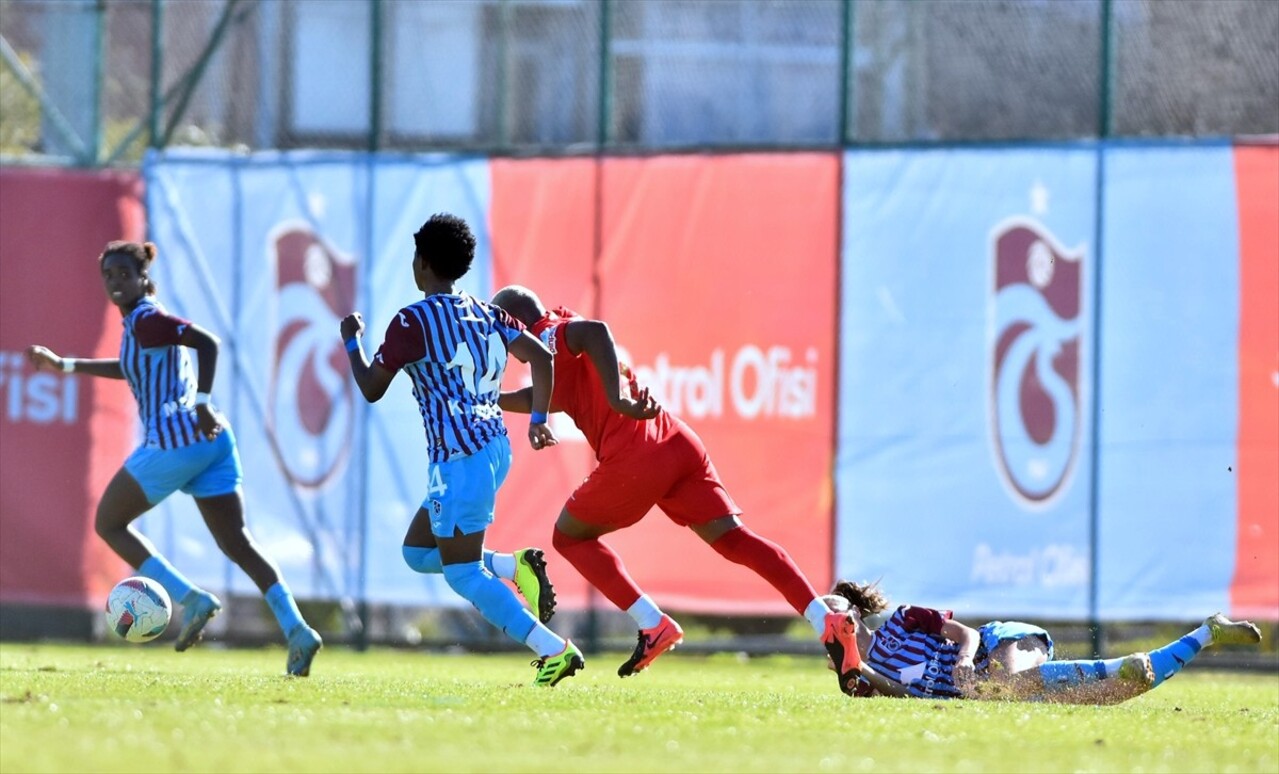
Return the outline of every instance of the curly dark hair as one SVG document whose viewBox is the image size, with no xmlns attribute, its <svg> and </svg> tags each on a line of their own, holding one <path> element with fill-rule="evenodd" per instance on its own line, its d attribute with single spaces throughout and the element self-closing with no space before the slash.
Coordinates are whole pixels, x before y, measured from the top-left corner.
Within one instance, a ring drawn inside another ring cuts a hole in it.
<svg viewBox="0 0 1279 774">
<path fill-rule="evenodd" d="M 474 259 L 476 239 L 464 219 L 448 213 L 437 213 L 429 218 L 414 236 L 415 254 L 423 259 L 435 275 L 445 280 L 457 280 L 468 272 Z"/>
<path fill-rule="evenodd" d="M 145 292 L 152 295 L 156 293 L 156 284 L 149 274 L 149 270 L 158 253 L 155 243 L 149 242 L 142 243 L 120 240 L 109 242 L 98 257 L 99 269 L 109 255 L 121 254 L 132 258 L 138 273 L 146 278 Z"/>
<path fill-rule="evenodd" d="M 846 599 L 853 607 L 857 608 L 862 618 L 882 612 L 887 609 L 888 605 L 887 599 L 879 587 L 878 582 L 858 584 L 848 580 L 838 580 L 832 590 L 832 594 Z"/>
</svg>

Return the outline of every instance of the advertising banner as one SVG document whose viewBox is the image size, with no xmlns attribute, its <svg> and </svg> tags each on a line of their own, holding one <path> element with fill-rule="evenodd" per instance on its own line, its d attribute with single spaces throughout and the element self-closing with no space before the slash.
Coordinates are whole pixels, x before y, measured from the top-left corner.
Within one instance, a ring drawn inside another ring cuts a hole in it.
<svg viewBox="0 0 1279 774">
<path fill-rule="evenodd" d="M 711 459 L 751 529 L 783 546 L 820 591 L 829 586 L 832 507 L 831 460 L 834 434 L 838 217 L 838 156 L 824 154 L 777 154 L 773 155 L 683 156 L 609 160 L 603 169 L 599 315 L 609 323 L 642 384 L 648 385 L 662 404 L 688 422 L 703 439 Z M 639 584 L 666 607 L 719 613 L 748 612 L 794 614 L 778 592 L 749 570 L 728 563 L 694 535 L 655 511 L 637 526 L 609 537 Z"/>
<path fill-rule="evenodd" d="M 1238 470 L 1237 541 L 1235 572 L 1231 586 L 1231 609 L 1235 616 L 1279 620 L 1279 146 L 1236 147 L 1234 155 L 1239 214 L 1240 273 Z"/>
<path fill-rule="evenodd" d="M 1239 349 L 1240 291 L 1239 228 L 1232 149 L 1225 145 L 1213 147 L 1111 147 L 1103 150 L 1105 169 L 1100 369 L 1102 405 L 1099 426 L 1099 547 L 1098 594 L 1100 613 L 1106 619 L 1193 618 L 1227 609 L 1236 553 L 1236 435 L 1239 424 Z"/>
<path fill-rule="evenodd" d="M 893 601 L 968 611 L 1043 617 L 1085 616 L 1089 578 L 1089 485 L 1093 287 L 1097 259 L 1094 206 L 1095 154 L 1086 148 L 850 152 L 845 158 L 841 281 L 839 434 L 835 470 L 837 494 L 836 575 L 880 582 Z"/>
<path fill-rule="evenodd" d="M 144 233 L 139 179 L 133 174 L 0 168 L 0 310 L 0 472 L 0 602 L 66 606 L 98 605 L 128 569 L 94 533 L 93 522 L 98 499 L 135 444 L 136 406 L 124 381 L 34 371 L 23 354 L 28 346 L 39 343 L 66 357 L 118 357 L 121 316 L 105 295 L 96 259 L 107 242 L 118 239 L 139 240 Z"/>
<path fill-rule="evenodd" d="M 550 306 L 565 306 L 584 315 L 593 315 L 597 307 L 596 241 L 597 235 L 595 209 L 599 163 L 594 159 L 496 159 L 491 162 L 492 181 L 491 225 L 494 289 L 515 283 L 530 288 Z M 561 607 L 580 607 L 585 601 L 585 582 L 551 547 L 553 526 L 568 496 L 595 465 L 595 457 L 570 418 L 561 413 L 553 413 L 549 421 L 561 444 L 550 449 L 534 451 L 527 442 L 527 416 L 506 415 L 514 462 L 498 497 L 496 517 L 489 542 L 492 547 L 505 551 L 530 546 L 543 547 Z M 512 358 L 508 363 L 504 389 L 517 389 L 531 382 L 528 368 Z"/>
<path fill-rule="evenodd" d="M 405 529 L 423 497 L 426 454 L 422 425 L 406 379 L 397 380 L 380 403 L 368 407 L 352 381 L 337 325 L 343 316 L 358 309 L 365 316 L 365 352 L 375 352 L 397 310 L 421 297 L 412 279 L 413 233 L 433 212 L 450 211 L 466 219 L 477 230 L 477 264 L 460 286 L 482 297 L 490 293 L 488 221 L 489 178 L 486 161 L 439 157 L 382 157 L 337 153 L 256 154 L 251 157 L 179 152 L 150 158 L 146 167 L 152 233 L 160 248 L 160 295 L 175 312 L 206 326 L 222 339 L 224 352 L 213 397 L 235 428 L 245 469 L 248 526 L 301 597 L 338 598 L 367 596 L 380 602 L 457 603 L 442 578 L 416 575 L 402 563 L 400 547 Z M 187 498 L 174 497 L 145 517 L 147 529 L 168 537 L 164 550 L 198 582 L 250 592 L 249 580 L 223 560 Z"/>
</svg>

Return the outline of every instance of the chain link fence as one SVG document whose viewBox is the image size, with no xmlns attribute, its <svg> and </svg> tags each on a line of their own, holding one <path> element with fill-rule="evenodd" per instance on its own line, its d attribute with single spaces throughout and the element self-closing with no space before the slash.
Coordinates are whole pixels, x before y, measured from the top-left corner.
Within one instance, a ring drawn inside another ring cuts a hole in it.
<svg viewBox="0 0 1279 774">
<path fill-rule="evenodd" d="M 874 0 L 337 0 L 0 0 L 0 152 L 8 158 L 36 155 L 91 165 L 136 161 L 146 146 L 195 145 L 248 148 L 326 147 L 533 154 L 702 148 L 833 147 L 849 144 L 1063 139 L 1105 136 L 1185 136 L 1279 134 L 1279 3 L 1262 0 Z"/>
</svg>

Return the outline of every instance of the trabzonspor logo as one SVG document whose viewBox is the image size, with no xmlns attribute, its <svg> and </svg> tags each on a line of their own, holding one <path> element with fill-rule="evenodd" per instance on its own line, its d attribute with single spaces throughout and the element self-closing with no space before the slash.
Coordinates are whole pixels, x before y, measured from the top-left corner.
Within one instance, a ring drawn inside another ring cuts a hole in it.
<svg viewBox="0 0 1279 774">
<path fill-rule="evenodd" d="M 990 306 L 992 323 L 990 413 L 994 454 L 1001 477 L 1023 505 L 1044 506 L 1062 491 L 1077 459 L 1082 417 L 1080 394 L 1082 359 L 1081 310 L 1083 294 L 1082 247 L 1072 251 L 1063 248 L 1043 225 L 1029 218 L 1015 218 L 997 225 L 991 236 L 994 270 L 993 297 Z"/>
<path fill-rule="evenodd" d="M 355 412 L 353 391 L 347 374 L 347 356 L 336 332 L 344 310 L 354 309 L 355 273 L 352 259 L 339 254 L 302 224 L 278 227 L 269 242 L 277 267 L 277 311 L 267 426 L 288 479 L 300 486 L 320 487 L 342 469 L 352 442 Z"/>
</svg>

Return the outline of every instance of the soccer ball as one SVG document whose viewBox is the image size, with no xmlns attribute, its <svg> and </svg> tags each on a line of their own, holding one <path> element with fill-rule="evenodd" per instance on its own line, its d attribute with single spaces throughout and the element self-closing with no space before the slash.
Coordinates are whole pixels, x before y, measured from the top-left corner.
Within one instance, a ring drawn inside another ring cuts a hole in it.
<svg viewBox="0 0 1279 774">
<path fill-rule="evenodd" d="M 129 642 L 140 643 L 151 641 L 164 632 L 171 618 L 172 604 L 168 593 L 156 582 L 147 578 L 136 576 L 127 578 L 115 586 L 109 594 L 105 610 L 107 624 L 114 633 Z"/>
</svg>

